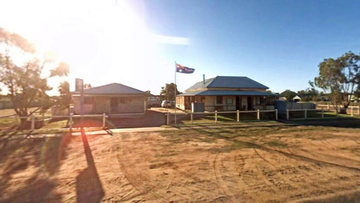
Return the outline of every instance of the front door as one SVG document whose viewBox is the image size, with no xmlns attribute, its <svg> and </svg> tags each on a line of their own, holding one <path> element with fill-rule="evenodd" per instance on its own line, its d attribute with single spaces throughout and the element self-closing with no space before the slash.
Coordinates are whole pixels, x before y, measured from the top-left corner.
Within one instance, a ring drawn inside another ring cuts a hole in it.
<svg viewBox="0 0 360 203">
<path fill-rule="evenodd" d="M 252 106 L 253 102 L 252 97 L 249 96 L 247 99 L 248 101 L 247 100 L 248 104 L 247 106 L 248 110 L 253 110 L 253 104 Z"/>
</svg>

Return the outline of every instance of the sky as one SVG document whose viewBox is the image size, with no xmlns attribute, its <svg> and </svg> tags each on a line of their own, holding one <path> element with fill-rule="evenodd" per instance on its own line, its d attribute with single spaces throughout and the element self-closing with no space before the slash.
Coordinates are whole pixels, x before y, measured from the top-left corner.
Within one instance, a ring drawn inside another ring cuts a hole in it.
<svg viewBox="0 0 360 203">
<path fill-rule="evenodd" d="M 360 26 L 358 26 L 360 17 L 360 1 L 342 0 L 207 0 L 0 0 L 0 27 L 22 35 L 37 46 L 39 53 L 53 52 L 57 61 L 66 61 L 70 66 L 70 75 L 66 78 L 51 79 L 50 84 L 56 88 L 61 80 L 69 80 L 72 91 L 75 87 L 75 78 L 80 78 L 94 86 L 98 86 L 113 83 L 120 83 L 143 91 L 150 90 L 152 94 L 159 94 L 162 86 L 175 81 L 175 62 L 196 69 L 193 74 L 176 74 L 176 81 L 179 91 L 184 91 L 196 82 L 201 81 L 204 73 L 206 78 L 221 76 L 246 76 L 267 86 L 274 92 L 281 92 L 287 89 L 298 91 L 309 87 L 308 81 L 314 79 L 319 73 L 318 65 L 326 58 L 336 58 L 349 51 L 360 54 Z"/>
</svg>

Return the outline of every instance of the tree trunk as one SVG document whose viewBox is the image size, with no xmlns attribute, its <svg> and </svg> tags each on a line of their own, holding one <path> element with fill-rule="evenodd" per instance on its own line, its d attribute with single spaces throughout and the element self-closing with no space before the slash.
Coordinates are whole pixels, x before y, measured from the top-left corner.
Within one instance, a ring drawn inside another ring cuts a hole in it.
<svg viewBox="0 0 360 203">
<path fill-rule="evenodd" d="M 31 122 L 29 126 L 29 122 L 27 122 L 27 118 L 20 116 L 19 115 L 20 119 L 20 127 L 19 125 L 20 129 L 27 129 L 31 127 Z"/>
<path fill-rule="evenodd" d="M 347 114 L 347 107 L 342 107 L 344 108 L 340 108 L 340 114 Z"/>
</svg>

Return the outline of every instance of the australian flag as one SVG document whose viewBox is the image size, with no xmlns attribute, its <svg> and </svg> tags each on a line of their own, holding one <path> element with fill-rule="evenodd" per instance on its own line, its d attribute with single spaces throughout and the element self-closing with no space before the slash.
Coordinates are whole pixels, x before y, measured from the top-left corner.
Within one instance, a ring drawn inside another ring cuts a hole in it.
<svg viewBox="0 0 360 203">
<path fill-rule="evenodd" d="M 194 68 L 190 68 L 179 64 L 176 64 L 176 72 L 190 74 L 194 72 L 195 70 Z"/>
</svg>

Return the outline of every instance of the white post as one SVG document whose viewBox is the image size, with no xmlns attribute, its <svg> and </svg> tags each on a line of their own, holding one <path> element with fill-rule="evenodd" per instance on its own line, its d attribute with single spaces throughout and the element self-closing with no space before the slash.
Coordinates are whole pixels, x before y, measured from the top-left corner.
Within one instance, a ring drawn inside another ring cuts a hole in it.
<svg viewBox="0 0 360 203">
<path fill-rule="evenodd" d="M 237 122 L 241 121 L 240 120 L 240 118 L 239 115 L 240 117 L 239 113 L 240 115 L 239 110 L 237 110 Z"/>
<path fill-rule="evenodd" d="M 351 107 L 351 117 L 353 117 L 353 107 Z"/>
<path fill-rule="evenodd" d="M 73 113 L 70 113 L 69 125 L 70 131 L 72 131 L 73 117 Z"/>
<path fill-rule="evenodd" d="M 304 118 L 307 119 L 307 109 L 305 109 L 304 112 Z"/>
<path fill-rule="evenodd" d="M 260 120 L 260 111 L 261 110 L 257 109 L 257 120 Z"/>
<path fill-rule="evenodd" d="M 289 109 L 286 109 L 286 117 L 288 121 L 289 119 Z"/>
<path fill-rule="evenodd" d="M 330 106 L 331 105 L 327 104 L 327 109 L 330 110 Z"/>
<path fill-rule="evenodd" d="M 170 121 L 170 114 L 171 113 L 167 112 L 167 125 L 169 125 Z"/>
<path fill-rule="evenodd" d="M 106 122 L 106 115 L 107 114 L 103 113 L 103 121 L 102 128 L 105 128 Z"/>
<path fill-rule="evenodd" d="M 191 124 L 193 124 L 193 113 L 191 112 L 190 116 L 191 114 Z"/>
<path fill-rule="evenodd" d="M 275 109 L 275 117 L 277 121 L 278 119 L 278 109 Z"/>
<path fill-rule="evenodd" d="M 215 123 L 217 123 L 217 110 L 215 110 Z"/>
<path fill-rule="evenodd" d="M 31 115 L 31 130 L 33 131 L 35 128 L 35 116 L 33 115 Z"/>
<path fill-rule="evenodd" d="M 324 117 L 324 109 L 322 107 L 322 115 L 321 113 L 323 119 Z"/>
</svg>

